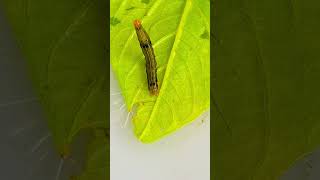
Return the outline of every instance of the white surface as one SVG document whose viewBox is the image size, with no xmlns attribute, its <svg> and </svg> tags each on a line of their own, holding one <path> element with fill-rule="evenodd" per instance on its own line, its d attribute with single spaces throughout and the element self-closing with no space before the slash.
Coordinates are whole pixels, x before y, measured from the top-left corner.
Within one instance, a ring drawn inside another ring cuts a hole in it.
<svg viewBox="0 0 320 180">
<path fill-rule="evenodd" d="M 110 161 L 111 180 L 210 180 L 210 128 L 209 113 L 204 114 L 191 124 L 188 125 L 158 142 L 151 144 L 141 144 L 134 135 L 131 119 L 125 124 L 127 114 L 126 109 L 116 81 L 112 72 L 110 69 L 110 83 L 111 91 L 110 104 L 111 110 L 110 129 L 111 133 L 110 140 Z"/>
</svg>

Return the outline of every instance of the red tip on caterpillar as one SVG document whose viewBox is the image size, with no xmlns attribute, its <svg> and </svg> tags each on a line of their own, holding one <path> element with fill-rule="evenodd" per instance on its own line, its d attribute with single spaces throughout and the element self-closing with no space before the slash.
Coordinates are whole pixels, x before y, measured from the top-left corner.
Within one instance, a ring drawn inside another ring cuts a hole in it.
<svg viewBox="0 0 320 180">
<path fill-rule="evenodd" d="M 141 21 L 137 19 L 133 21 L 133 24 L 136 29 L 139 29 L 141 26 Z"/>
</svg>

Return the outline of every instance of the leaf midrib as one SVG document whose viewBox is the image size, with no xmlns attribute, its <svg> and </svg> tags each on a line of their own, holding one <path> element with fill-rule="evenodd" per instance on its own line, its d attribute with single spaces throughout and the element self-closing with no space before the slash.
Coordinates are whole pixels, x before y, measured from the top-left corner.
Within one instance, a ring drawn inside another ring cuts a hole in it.
<svg viewBox="0 0 320 180">
<path fill-rule="evenodd" d="M 166 79 L 168 79 L 169 74 L 172 67 L 173 60 L 175 57 L 175 52 L 179 43 L 179 39 L 181 38 L 183 32 L 183 28 L 185 25 L 186 19 L 189 13 L 192 6 L 192 0 L 186 0 L 185 6 L 181 17 L 179 23 L 179 25 L 177 29 L 177 34 L 176 32 L 174 43 L 171 50 L 167 65 L 165 73 L 163 80 L 163 83 L 161 89 L 165 89 L 168 83 Z M 155 115 L 155 110 L 158 108 L 159 104 L 159 99 L 161 98 L 164 91 L 163 90 L 161 91 L 160 89 L 159 95 L 151 112 L 150 118 L 149 119 L 144 129 L 139 138 L 140 140 L 144 137 L 146 130 L 150 124 L 150 122 L 153 118 Z"/>
</svg>

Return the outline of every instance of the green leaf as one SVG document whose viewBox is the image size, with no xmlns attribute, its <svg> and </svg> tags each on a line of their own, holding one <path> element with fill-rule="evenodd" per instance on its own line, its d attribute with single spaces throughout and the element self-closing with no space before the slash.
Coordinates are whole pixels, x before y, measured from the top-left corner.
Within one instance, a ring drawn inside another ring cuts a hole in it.
<svg viewBox="0 0 320 180">
<path fill-rule="evenodd" d="M 209 97 L 210 85 L 210 43 L 208 38 L 203 38 L 205 33 L 210 31 L 210 11 L 209 0 L 188 0 L 178 1 L 160 0 L 146 1 L 134 0 L 121 2 L 114 0 L 111 1 L 111 19 L 118 19 L 120 23 L 116 24 L 111 24 L 111 64 L 118 81 L 129 112 L 136 108 L 133 120 L 136 136 L 143 142 L 152 142 L 177 129 L 192 121 L 202 113 L 208 109 L 210 101 Z M 148 91 L 145 64 L 145 60 L 138 42 L 133 25 L 134 19 L 141 19 L 144 27 L 148 33 L 152 41 L 158 66 L 158 77 L 160 89 L 159 97 L 150 96 Z"/>
<path fill-rule="evenodd" d="M 67 156 L 70 150 L 69 146 L 80 130 L 84 128 L 107 128 L 107 115 L 106 82 L 107 52 L 106 47 L 107 27 L 106 20 L 107 2 L 104 0 L 71 0 L 65 1 L 59 0 L 55 1 L 45 0 L 1 0 L 1 4 L 5 11 L 22 49 L 27 61 L 34 86 L 38 93 L 41 101 L 47 114 L 49 125 L 56 145 L 58 150 L 62 156 Z"/>
<path fill-rule="evenodd" d="M 232 180 L 277 180 L 285 170 L 298 159 L 318 147 L 320 142 L 320 110 L 320 87 L 318 82 L 320 78 L 319 44 L 320 38 L 319 8 L 320 2 L 315 0 L 307 1 L 281 1 L 277 0 L 259 1 L 242 1 L 222 0 L 213 2 L 213 33 L 214 49 L 212 65 L 213 81 L 211 94 L 215 102 L 215 111 L 221 115 L 213 121 L 213 150 L 212 154 L 213 162 L 213 177 L 217 180 L 223 179 Z"/>
<path fill-rule="evenodd" d="M 99 180 L 97 179 L 105 180 L 108 178 L 107 175 L 107 169 L 109 166 L 109 161 L 107 157 L 107 153 L 105 152 L 109 152 L 109 146 L 106 144 L 109 144 L 106 134 L 101 130 L 96 130 L 96 136 L 94 140 L 91 143 L 88 148 L 88 156 L 86 165 L 85 170 L 81 175 L 77 177 L 73 177 L 73 179 L 78 180 Z"/>
</svg>

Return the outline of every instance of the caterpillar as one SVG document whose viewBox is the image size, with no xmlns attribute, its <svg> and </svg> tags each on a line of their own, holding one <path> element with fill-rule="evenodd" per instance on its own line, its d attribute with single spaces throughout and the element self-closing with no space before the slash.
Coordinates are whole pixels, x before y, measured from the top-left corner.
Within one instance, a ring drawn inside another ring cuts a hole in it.
<svg viewBox="0 0 320 180">
<path fill-rule="evenodd" d="M 140 20 L 134 20 L 133 23 L 140 45 L 140 46 L 145 57 L 146 63 L 146 70 L 148 85 L 148 89 L 151 95 L 156 97 L 159 93 L 158 83 L 157 76 L 157 65 L 154 52 L 151 41 L 149 36 L 142 26 Z"/>
</svg>

